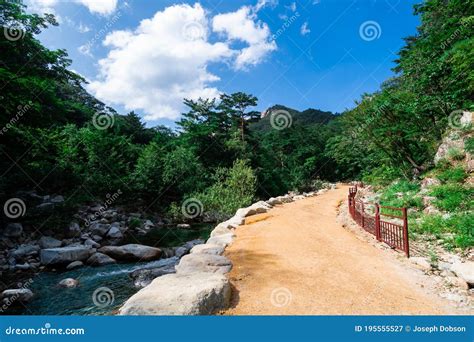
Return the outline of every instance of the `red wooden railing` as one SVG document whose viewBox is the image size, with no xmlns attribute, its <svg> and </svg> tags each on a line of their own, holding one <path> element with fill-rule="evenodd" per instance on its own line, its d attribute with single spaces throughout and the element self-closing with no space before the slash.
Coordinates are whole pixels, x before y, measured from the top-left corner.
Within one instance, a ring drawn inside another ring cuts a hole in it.
<svg viewBox="0 0 474 342">
<path fill-rule="evenodd" d="M 355 198 L 358 190 L 358 186 L 357 184 L 349 189 L 348 202 L 349 213 L 355 222 L 365 230 L 375 236 L 378 241 L 382 241 L 389 245 L 390 247 L 401 250 L 409 257 L 408 221 L 407 220 L 407 209 L 387 206 L 382 206 L 378 204 L 375 204 L 375 214 L 373 217 L 365 211 L 365 206 L 373 204 L 368 204 Z M 395 218 L 401 220 L 402 224 L 385 221 L 381 219 L 382 216 L 386 217 Z M 393 214 L 399 212 L 402 214 Z"/>
</svg>

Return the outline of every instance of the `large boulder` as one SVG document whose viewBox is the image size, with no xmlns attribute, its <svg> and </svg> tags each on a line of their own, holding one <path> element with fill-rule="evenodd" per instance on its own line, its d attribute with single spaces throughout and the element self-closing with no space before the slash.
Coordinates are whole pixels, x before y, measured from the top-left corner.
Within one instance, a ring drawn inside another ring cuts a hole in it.
<svg viewBox="0 0 474 342">
<path fill-rule="evenodd" d="M 176 267 L 177 273 L 182 274 L 187 273 L 204 272 L 217 273 L 224 274 L 229 272 L 232 268 L 232 264 L 230 260 L 224 256 L 200 253 L 195 253 L 184 256 Z"/>
<path fill-rule="evenodd" d="M 267 199 L 267 203 L 273 206 L 276 205 L 278 205 L 283 203 L 281 199 L 272 197 L 268 201 Z"/>
<path fill-rule="evenodd" d="M 119 228 L 115 226 L 112 226 L 107 233 L 107 237 L 111 239 L 122 239 L 123 237 L 123 235 Z"/>
<path fill-rule="evenodd" d="M 5 237 L 16 238 L 20 237 L 23 231 L 23 227 L 21 223 L 9 223 L 5 228 L 3 232 L 3 234 Z"/>
<path fill-rule="evenodd" d="M 204 241 L 200 239 L 194 239 L 196 240 L 189 241 L 187 242 L 183 245 L 175 249 L 174 257 L 175 256 L 177 256 L 179 258 L 189 253 L 192 248 L 196 245 L 204 243 Z"/>
<path fill-rule="evenodd" d="M 46 236 L 44 236 L 40 238 L 39 242 L 39 246 L 43 249 L 54 248 L 61 247 L 62 243 L 61 241 L 56 239 L 52 237 Z"/>
<path fill-rule="evenodd" d="M 28 289 L 24 288 L 20 288 L 22 289 L 8 289 L 3 291 L 1 296 L 4 303 L 10 302 L 11 303 L 15 301 L 26 302 L 30 301 L 33 297 L 34 295 L 32 291 Z"/>
<path fill-rule="evenodd" d="M 222 255 L 224 251 L 224 247 L 222 245 L 204 244 L 194 246 L 191 250 L 191 254 L 195 253 L 199 253 L 215 255 Z"/>
<path fill-rule="evenodd" d="M 95 253 L 96 250 L 90 247 L 86 246 L 75 246 L 71 247 L 54 248 L 46 249 L 42 249 L 40 252 L 40 260 L 43 265 L 68 264 L 74 261 L 83 261 L 89 258 L 91 254 Z"/>
<path fill-rule="evenodd" d="M 99 249 L 99 252 L 107 255 L 115 259 L 120 260 L 141 261 L 145 261 L 159 259 L 162 253 L 162 251 L 158 248 L 143 245 L 135 244 L 128 244 L 121 246 L 105 246 Z"/>
<path fill-rule="evenodd" d="M 221 246 L 226 247 L 232 243 L 235 235 L 232 233 L 230 234 L 225 234 L 217 236 L 212 237 L 208 239 L 206 243 L 208 244 Z"/>
<path fill-rule="evenodd" d="M 88 264 L 94 266 L 100 266 L 112 264 L 116 263 L 116 260 L 105 254 L 101 253 L 95 253 L 89 257 L 86 262 Z"/>
<path fill-rule="evenodd" d="M 97 222 L 95 222 L 90 226 L 90 230 L 93 235 L 103 236 L 107 234 L 111 226 L 110 224 L 101 223 Z"/>
<path fill-rule="evenodd" d="M 210 237 L 219 236 L 219 235 L 228 234 L 232 234 L 232 231 L 227 227 L 225 225 L 219 224 L 211 231 Z"/>
<path fill-rule="evenodd" d="M 135 287 L 142 288 L 149 285 L 154 279 L 160 276 L 167 274 L 176 273 L 175 267 L 179 260 L 178 256 L 166 259 L 162 259 L 158 261 L 156 267 L 151 268 L 147 267 L 133 271 L 130 276 L 133 280 Z"/>
<path fill-rule="evenodd" d="M 229 281 L 225 276 L 220 274 L 200 273 L 193 273 L 189 274 L 172 274 L 164 275 L 155 279 L 150 285 L 144 288 L 128 299 L 119 311 L 119 315 L 210 315 L 221 309 L 228 307 L 231 296 L 231 289 Z"/>
<path fill-rule="evenodd" d="M 460 262 L 455 262 L 451 267 L 451 271 L 464 280 L 470 287 L 474 287 L 474 262 L 470 261 L 462 263 Z"/>
</svg>

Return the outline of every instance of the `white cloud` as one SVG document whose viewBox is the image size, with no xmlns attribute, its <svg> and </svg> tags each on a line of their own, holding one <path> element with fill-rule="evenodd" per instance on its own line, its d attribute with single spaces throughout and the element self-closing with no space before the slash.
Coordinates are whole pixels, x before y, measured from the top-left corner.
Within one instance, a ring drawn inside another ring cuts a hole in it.
<svg viewBox="0 0 474 342">
<path fill-rule="evenodd" d="M 312 31 L 309 29 L 308 22 L 304 22 L 300 29 L 301 36 L 302 35 L 304 36 L 310 33 Z"/>
<path fill-rule="evenodd" d="M 248 44 L 248 47 L 243 48 L 238 54 L 235 63 L 236 69 L 244 69 L 250 65 L 255 65 L 262 61 L 265 56 L 270 52 L 276 49 L 276 43 L 271 40 L 271 33 L 267 25 L 260 21 L 256 21 L 256 16 L 250 7 L 245 6 L 235 12 L 216 15 L 213 19 L 212 25 L 215 32 L 224 34 L 228 38 L 229 42 L 236 41 L 242 41 Z"/>
<path fill-rule="evenodd" d="M 87 7 L 91 13 L 95 13 L 105 15 L 113 13 L 116 9 L 118 0 L 72 0 L 75 2 L 83 5 Z M 42 14 L 45 13 L 50 13 L 56 15 L 55 8 L 60 2 L 59 0 L 27 0 L 26 3 L 28 7 L 29 11 Z"/>
<path fill-rule="evenodd" d="M 225 35 L 225 39 L 208 40 L 212 33 L 210 23 L 214 22 L 200 4 L 191 5 L 181 4 L 168 7 L 148 19 L 142 20 L 136 29 L 115 31 L 108 34 L 102 43 L 110 49 L 107 57 L 99 61 L 99 76 L 88 85 L 88 89 L 100 99 L 111 104 L 122 105 L 127 110 L 140 110 L 144 112 L 146 121 L 152 121 L 162 118 L 177 119 L 183 109 L 183 98 L 216 98 L 220 93 L 214 83 L 221 78 L 208 70 L 209 64 L 223 62 L 234 62 L 236 66 L 252 65 L 263 59 L 265 54 L 276 48 L 275 44 L 266 42 L 271 33 L 266 25 L 253 22 L 248 8 L 229 14 L 228 19 L 233 19 L 231 25 L 217 24 L 218 31 Z M 232 40 L 241 40 L 249 45 L 240 50 L 230 48 Z M 237 32 L 237 28 L 241 28 L 241 33 Z"/>
<path fill-rule="evenodd" d="M 75 0 L 82 4 L 88 8 L 90 12 L 99 14 L 103 15 L 107 15 L 113 13 L 115 10 L 117 6 L 117 0 Z"/>
<path fill-rule="evenodd" d="M 82 33 L 86 33 L 91 31 L 91 28 L 90 27 L 86 25 L 81 22 L 80 22 L 77 28 L 78 32 Z"/>
<path fill-rule="evenodd" d="M 286 6 L 285 7 L 293 12 L 295 12 L 297 8 L 296 2 L 292 2 L 290 5 Z"/>
</svg>

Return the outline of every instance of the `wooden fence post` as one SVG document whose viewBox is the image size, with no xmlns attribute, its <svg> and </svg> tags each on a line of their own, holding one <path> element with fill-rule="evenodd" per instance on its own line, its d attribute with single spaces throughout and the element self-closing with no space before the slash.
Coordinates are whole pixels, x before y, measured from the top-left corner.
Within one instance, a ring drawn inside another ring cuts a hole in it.
<svg viewBox="0 0 474 342">
<path fill-rule="evenodd" d="M 406 256 L 409 258 L 410 256 L 409 247 L 408 228 L 408 223 L 407 208 L 405 207 L 406 208 L 402 208 L 403 216 L 403 236 L 405 251 Z"/>
<path fill-rule="evenodd" d="M 375 231 L 376 239 L 379 241 L 381 241 L 381 237 L 380 222 L 380 208 L 378 203 L 376 203 L 375 206 L 376 210 L 375 215 Z"/>
</svg>

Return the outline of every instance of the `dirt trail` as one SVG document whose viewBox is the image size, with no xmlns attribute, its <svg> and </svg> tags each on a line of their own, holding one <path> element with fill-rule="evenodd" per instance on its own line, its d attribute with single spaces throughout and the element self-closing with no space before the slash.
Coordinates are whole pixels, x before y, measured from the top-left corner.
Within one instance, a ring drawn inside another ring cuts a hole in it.
<svg viewBox="0 0 474 342">
<path fill-rule="evenodd" d="M 336 222 L 337 208 L 341 201 L 347 198 L 348 187 L 339 185 L 337 190 L 331 190 L 324 194 L 273 208 L 270 212 L 271 217 L 264 221 L 239 227 L 236 231 L 237 236 L 234 242 L 226 251 L 226 256 L 233 261 L 234 267 L 230 274 L 231 281 L 234 287 L 233 306 L 223 314 L 233 315 L 267 315 L 370 314 L 450 314 L 452 310 L 440 299 L 422 288 L 410 270 L 405 269 L 392 253 L 383 251 L 361 240 Z"/>
</svg>

